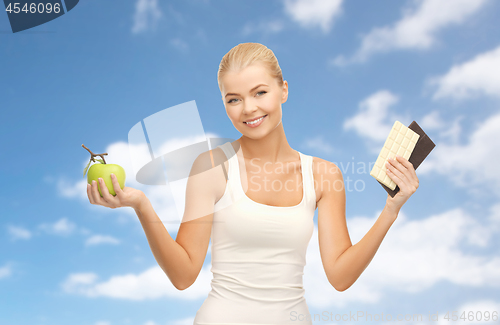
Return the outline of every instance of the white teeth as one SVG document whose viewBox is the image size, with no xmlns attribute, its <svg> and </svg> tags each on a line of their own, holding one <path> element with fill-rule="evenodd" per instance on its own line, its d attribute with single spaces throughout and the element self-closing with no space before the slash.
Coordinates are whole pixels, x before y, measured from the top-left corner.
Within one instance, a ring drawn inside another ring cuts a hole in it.
<svg viewBox="0 0 500 325">
<path fill-rule="evenodd" d="M 265 116 L 264 116 L 260 118 L 251 122 L 246 122 L 244 123 L 248 124 L 252 125 L 261 121 Z"/>
</svg>

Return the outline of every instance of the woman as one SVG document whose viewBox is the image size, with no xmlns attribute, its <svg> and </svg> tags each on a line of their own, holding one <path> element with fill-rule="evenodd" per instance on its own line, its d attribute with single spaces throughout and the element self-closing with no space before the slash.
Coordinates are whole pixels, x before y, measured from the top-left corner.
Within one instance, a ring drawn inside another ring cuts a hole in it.
<svg viewBox="0 0 500 325">
<path fill-rule="evenodd" d="M 96 184 L 89 185 L 87 192 L 91 203 L 113 208 L 127 206 L 134 208 L 143 227 L 156 260 L 177 289 L 184 290 L 194 283 L 204 262 L 211 237 L 212 239 L 212 289 L 196 315 L 194 324 L 312 324 L 305 299 L 302 278 L 307 246 L 312 235 L 314 211 L 318 208 L 318 228 L 321 259 L 329 282 L 337 291 L 344 291 L 354 283 L 371 261 L 385 235 L 397 216 L 402 206 L 418 187 L 418 179 L 412 164 L 401 156 L 387 164 L 388 175 L 401 189 L 394 197 L 388 195 L 384 209 L 374 225 L 357 244 L 352 245 L 346 225 L 345 208 L 345 190 L 341 171 L 334 163 L 295 151 L 287 142 L 282 122 L 282 104 L 286 102 L 288 95 L 288 83 L 283 80 L 281 70 L 273 52 L 260 43 L 242 43 L 230 50 L 221 61 L 218 74 L 219 87 L 228 117 L 242 136 L 238 139 L 199 155 L 193 164 L 186 191 L 186 207 L 182 222 L 175 241 L 167 232 L 144 193 L 128 187 L 121 190 L 115 178 L 111 177 L 117 196 L 111 196 L 103 184 L 103 198 L 99 195 Z"/>
</svg>

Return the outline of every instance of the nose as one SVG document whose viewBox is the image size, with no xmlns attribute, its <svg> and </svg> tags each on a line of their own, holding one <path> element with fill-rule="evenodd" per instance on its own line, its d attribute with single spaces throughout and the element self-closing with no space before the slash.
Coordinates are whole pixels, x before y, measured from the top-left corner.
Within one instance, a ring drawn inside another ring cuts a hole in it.
<svg viewBox="0 0 500 325">
<path fill-rule="evenodd" d="M 259 108 L 253 103 L 248 101 L 243 103 L 243 112 L 241 112 L 245 115 L 251 115 Z"/>
</svg>

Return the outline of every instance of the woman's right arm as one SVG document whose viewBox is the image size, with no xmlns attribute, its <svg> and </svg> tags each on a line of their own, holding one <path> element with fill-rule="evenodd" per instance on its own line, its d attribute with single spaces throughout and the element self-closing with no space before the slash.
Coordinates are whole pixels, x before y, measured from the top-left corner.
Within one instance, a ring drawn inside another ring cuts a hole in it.
<svg viewBox="0 0 500 325">
<path fill-rule="evenodd" d="M 139 206 L 134 209 L 140 221 L 146 236 L 151 250 L 158 264 L 162 269 L 175 287 L 179 290 L 183 290 L 187 287 L 186 283 L 189 282 L 193 267 L 191 260 L 185 249 L 171 237 L 161 220 L 156 213 L 151 203 L 145 195 Z"/>
<path fill-rule="evenodd" d="M 114 208 L 128 206 L 134 208 L 144 230 L 151 250 L 157 262 L 175 287 L 179 290 L 183 290 L 189 287 L 196 279 L 201 269 L 205 259 L 211 235 L 211 229 L 213 218 L 213 210 L 215 202 L 215 179 L 216 169 L 210 167 L 211 163 L 209 152 L 202 154 L 195 160 L 187 183 L 185 209 L 184 217 L 178 232 L 176 241 L 172 238 L 156 213 L 150 201 L 143 192 L 126 186 L 122 191 L 115 177 L 111 176 L 116 196 L 112 196 L 104 184 L 100 182 L 100 187 L 103 192 L 103 198 L 99 194 L 96 183 L 89 186 L 87 192 L 90 203 Z"/>
</svg>

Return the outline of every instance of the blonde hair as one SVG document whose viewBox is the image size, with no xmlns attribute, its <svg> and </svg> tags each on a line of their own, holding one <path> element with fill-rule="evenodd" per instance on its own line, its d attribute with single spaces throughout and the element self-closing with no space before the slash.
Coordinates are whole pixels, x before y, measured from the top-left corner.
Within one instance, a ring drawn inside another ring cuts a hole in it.
<svg viewBox="0 0 500 325">
<path fill-rule="evenodd" d="M 222 92 L 221 78 L 229 71 L 237 72 L 257 62 L 262 63 L 268 70 L 271 76 L 276 79 L 281 88 L 283 85 L 283 79 L 282 72 L 277 59 L 272 50 L 271 50 L 262 44 L 258 43 L 240 43 L 225 54 L 220 63 L 217 77 L 219 88 Z"/>
</svg>

